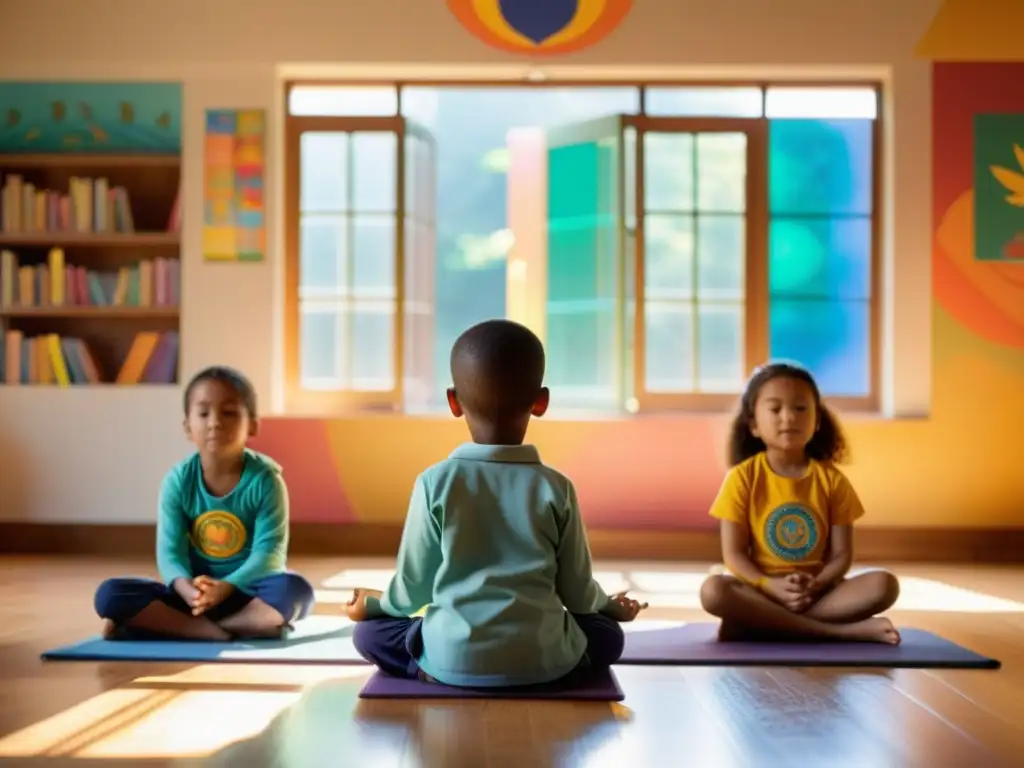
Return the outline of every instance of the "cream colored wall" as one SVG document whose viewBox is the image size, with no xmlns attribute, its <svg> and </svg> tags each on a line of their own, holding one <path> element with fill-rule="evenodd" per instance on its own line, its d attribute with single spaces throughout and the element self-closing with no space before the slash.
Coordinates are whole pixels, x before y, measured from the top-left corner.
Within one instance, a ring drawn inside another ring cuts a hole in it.
<svg viewBox="0 0 1024 768">
<path fill-rule="evenodd" d="M 280 121 L 280 77 L 302 73 L 323 76 L 391 74 L 406 78 L 487 72 L 494 77 L 522 77 L 531 62 L 489 49 L 463 31 L 438 0 L 376 0 L 370 3 L 317 0 L 118 1 L 0 0 L 0 78 L 18 80 L 179 80 L 184 83 L 183 149 L 184 219 L 183 242 L 182 363 L 186 373 L 213 362 L 238 366 L 252 376 L 267 409 L 276 411 L 280 346 Z M 913 59 L 911 50 L 937 9 L 938 0 L 858 0 L 848 3 L 801 0 L 717 0 L 713 3 L 672 0 L 641 0 L 623 27 L 597 48 L 541 66 L 551 76 L 746 78 L 883 77 L 887 82 L 887 232 L 884 371 L 887 413 L 909 418 L 928 414 L 931 393 L 930 154 L 930 84 L 928 63 Z M 189 449 L 180 432 L 180 393 L 173 388 L 132 391 L 105 389 L 68 392 L 0 387 L 0 520 L 123 522 L 151 520 L 160 476 Z M 262 265 L 206 264 L 201 257 L 203 111 L 209 107 L 263 107 L 270 110 L 268 188 L 271 250 Z"/>
</svg>

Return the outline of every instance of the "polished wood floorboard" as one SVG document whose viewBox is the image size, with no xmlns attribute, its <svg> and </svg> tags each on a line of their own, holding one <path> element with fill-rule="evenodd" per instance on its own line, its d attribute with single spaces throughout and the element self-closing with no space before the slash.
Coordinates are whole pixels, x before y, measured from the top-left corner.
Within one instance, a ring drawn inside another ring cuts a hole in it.
<svg viewBox="0 0 1024 768">
<path fill-rule="evenodd" d="M 96 584 L 107 575 L 152 574 L 150 564 L 80 559 L 0 557 L 0 765 L 203 765 L 233 767 L 401 766 L 405 768 L 695 766 L 714 768 L 779 767 L 1024 766 L 1024 729 L 1020 715 L 1024 678 L 1024 568 L 896 566 L 905 590 L 892 616 L 900 625 L 925 627 L 1004 662 L 1001 671 L 851 670 L 771 668 L 616 668 L 627 699 L 621 704 L 495 701 L 360 701 L 356 694 L 369 673 L 366 668 L 128 663 L 42 663 L 40 652 L 97 631 L 91 601 Z M 609 590 L 628 585 L 652 603 L 648 619 L 706 620 L 697 607 L 696 590 L 708 566 L 602 562 L 599 577 Z M 292 563 L 318 585 L 318 612 L 334 613 L 351 585 L 380 583 L 387 578 L 387 562 L 316 559 Z"/>
</svg>

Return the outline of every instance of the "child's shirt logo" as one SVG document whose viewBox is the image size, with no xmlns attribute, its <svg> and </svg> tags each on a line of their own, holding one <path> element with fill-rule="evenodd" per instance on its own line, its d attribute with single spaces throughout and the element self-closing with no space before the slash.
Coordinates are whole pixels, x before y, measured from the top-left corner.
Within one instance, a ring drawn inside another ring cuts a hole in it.
<svg viewBox="0 0 1024 768">
<path fill-rule="evenodd" d="M 237 517 L 229 512 L 221 510 L 211 510 L 201 515 L 193 522 L 191 536 L 193 545 L 203 554 L 212 559 L 223 559 L 231 557 L 241 551 L 247 541 L 247 533 L 245 527 Z"/>
<path fill-rule="evenodd" d="M 764 530 L 764 539 L 773 554 L 786 561 L 797 562 L 805 559 L 812 554 L 818 543 L 820 536 L 818 523 L 815 517 L 807 508 L 795 503 L 787 503 L 775 509 L 767 518 Z"/>
</svg>

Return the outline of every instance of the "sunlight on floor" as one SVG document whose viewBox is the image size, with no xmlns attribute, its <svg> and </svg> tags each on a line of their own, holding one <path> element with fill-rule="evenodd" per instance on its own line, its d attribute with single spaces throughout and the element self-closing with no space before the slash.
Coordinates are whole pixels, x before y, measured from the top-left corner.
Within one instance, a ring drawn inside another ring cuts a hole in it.
<svg viewBox="0 0 1024 768">
<path fill-rule="evenodd" d="M 280 665 L 213 664 L 197 666 L 175 674 L 139 677 L 124 688 L 108 691 L 0 740 L 0 758 L 41 756 L 87 758 L 159 758 L 207 756 L 231 744 L 261 733 L 276 716 L 300 700 L 307 689 L 326 683 L 341 683 L 352 697 L 372 670 L 368 667 Z"/>
<path fill-rule="evenodd" d="M 687 571 L 623 569 L 595 571 L 595 578 L 607 592 L 612 593 L 628 589 L 634 598 L 650 603 L 651 608 L 700 610 L 699 588 L 708 575 L 708 569 Z M 1024 603 L 1014 601 L 946 584 L 936 580 L 906 576 L 901 578 L 901 596 L 893 610 L 910 611 L 977 613 L 1024 613 Z M 324 589 L 317 592 L 317 599 L 329 604 L 347 603 L 352 588 L 358 586 L 377 588 L 385 587 L 393 571 L 386 569 L 368 570 L 345 570 L 323 582 Z"/>
<path fill-rule="evenodd" d="M 288 692 L 244 691 L 189 691 L 171 694 L 161 707 L 149 716 L 126 724 L 115 731 L 65 755 L 81 758 L 109 758 L 197 757 L 209 755 L 234 742 L 254 736 L 264 730 L 274 717 L 301 698 L 301 691 Z"/>
</svg>

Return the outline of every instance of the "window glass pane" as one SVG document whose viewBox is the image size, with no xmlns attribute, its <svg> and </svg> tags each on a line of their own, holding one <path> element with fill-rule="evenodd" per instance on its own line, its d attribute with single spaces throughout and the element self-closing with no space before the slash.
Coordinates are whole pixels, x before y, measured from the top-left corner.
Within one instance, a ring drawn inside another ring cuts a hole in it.
<svg viewBox="0 0 1024 768">
<path fill-rule="evenodd" d="M 623 131 L 623 182 L 625 225 L 629 230 L 635 230 L 637 214 L 637 170 L 636 166 L 637 154 L 637 130 L 630 126 Z"/>
<path fill-rule="evenodd" d="M 435 181 L 431 146 L 428 140 L 413 133 L 407 133 L 405 140 L 405 217 L 428 222 L 433 220 L 433 215 L 435 191 L 434 187 Z"/>
<path fill-rule="evenodd" d="M 870 392 L 870 302 L 856 301 L 780 299 L 772 301 L 770 307 L 770 352 L 772 357 L 795 360 L 811 370 L 824 396 L 867 396 Z"/>
<path fill-rule="evenodd" d="M 395 309 L 391 303 L 380 306 L 366 307 L 356 304 L 351 316 L 351 338 L 352 346 L 351 369 L 351 388 L 360 391 L 388 391 L 394 388 L 394 325 Z"/>
<path fill-rule="evenodd" d="M 304 132 L 300 139 L 300 174 L 301 180 L 300 207 L 302 211 L 342 212 L 347 206 L 347 181 L 348 133 Z"/>
<path fill-rule="evenodd" d="M 704 215 L 697 218 L 697 290 L 699 299 L 742 300 L 745 295 L 746 255 L 746 220 L 744 216 L 721 215 Z"/>
<path fill-rule="evenodd" d="M 301 385 L 308 389 L 337 389 L 342 372 L 342 362 L 340 358 L 341 317 L 335 308 L 318 308 L 303 306 L 300 313 L 300 357 Z"/>
<path fill-rule="evenodd" d="M 346 218 L 342 215 L 335 216 L 304 216 L 301 221 L 300 238 L 300 294 L 305 295 L 336 295 L 345 284 L 345 275 L 341 268 L 345 245 Z"/>
<path fill-rule="evenodd" d="M 746 135 L 741 133 L 702 133 L 697 136 L 697 207 L 702 212 L 719 212 L 740 213 L 746 210 L 746 160 L 747 142 Z"/>
<path fill-rule="evenodd" d="M 769 249 L 770 257 L 769 268 L 770 290 L 773 301 L 786 298 L 829 298 L 853 300 L 867 300 L 871 294 L 872 221 L 868 218 L 802 219 L 775 217 L 771 221 Z"/>
<path fill-rule="evenodd" d="M 692 392 L 694 387 L 694 307 L 691 303 L 649 302 L 644 305 L 646 337 L 644 378 L 646 391 L 654 393 L 683 393 Z"/>
<path fill-rule="evenodd" d="M 436 217 L 437 197 L 437 171 L 433 145 L 428 140 L 419 140 L 417 148 L 417 154 L 415 162 L 415 204 L 414 211 L 416 218 L 420 221 L 433 225 Z"/>
<path fill-rule="evenodd" d="M 858 118 L 872 120 L 877 117 L 878 105 L 877 91 L 873 88 L 861 87 L 769 87 L 766 92 L 765 103 L 765 115 L 769 118 Z"/>
<path fill-rule="evenodd" d="M 571 207 L 575 197 L 590 195 L 589 202 L 575 206 L 592 216 L 598 209 L 597 193 L 605 195 L 608 189 L 593 186 L 600 169 L 595 165 L 576 176 L 549 170 L 547 147 L 558 143 L 545 140 L 546 129 L 565 129 L 578 122 L 638 112 L 639 89 L 632 86 L 592 88 L 568 87 L 551 88 L 467 86 L 463 87 L 410 86 L 402 88 L 401 111 L 419 129 L 434 136 L 433 162 L 418 167 L 432 169 L 431 175 L 421 176 L 425 192 L 414 201 L 414 215 L 434 222 L 433 240 L 436 307 L 434 348 L 437 404 L 443 407 L 443 387 L 449 386 L 448 355 L 455 338 L 475 321 L 506 315 L 507 257 L 510 243 L 516 238 L 533 243 L 547 231 L 545 199 Z M 593 253 L 609 244 L 611 232 L 618 222 L 610 221 L 606 228 L 591 233 L 589 279 L 596 285 Z M 515 164 L 512 168 L 509 135 L 533 134 L 536 139 L 525 148 L 516 140 Z M 510 201 L 514 207 L 521 231 L 512 232 L 508 216 Z M 580 405 L 556 396 L 557 408 Z M 561 191 L 548 191 L 546 179 L 564 186 Z M 551 212 L 558 219 L 573 215 L 565 209 Z M 590 150 L 592 163 L 603 163 L 594 147 Z M 555 273 L 555 283 L 569 276 Z M 531 210 L 529 200 L 537 200 L 536 210 Z M 580 286 L 567 287 L 569 295 Z M 576 262 L 570 257 L 564 267 Z"/>
<path fill-rule="evenodd" d="M 351 209 L 356 212 L 391 212 L 395 210 L 397 199 L 397 136 L 390 132 L 357 132 L 352 134 L 352 145 L 354 185 Z"/>
<path fill-rule="evenodd" d="M 644 282 L 645 300 L 670 299 L 689 299 L 693 296 L 694 245 L 693 217 L 686 214 L 678 215 L 652 214 L 644 218 Z"/>
<path fill-rule="evenodd" d="M 870 215 L 872 211 L 873 157 L 873 123 L 863 120 L 772 120 L 769 129 L 769 206 L 772 214 L 789 215 Z"/>
<path fill-rule="evenodd" d="M 390 297 L 396 294 L 395 272 L 396 225 L 394 215 L 365 215 L 352 218 L 354 252 L 352 256 L 352 291 L 355 296 L 369 296 Z"/>
<path fill-rule="evenodd" d="M 757 87 L 648 87 L 645 92 L 645 110 L 648 115 L 657 116 L 734 117 L 757 118 L 762 116 L 762 90 Z"/>
<path fill-rule="evenodd" d="M 615 381 L 618 369 L 618 360 L 615 347 L 615 317 L 614 302 L 610 299 L 593 299 L 589 300 L 550 302 L 548 306 L 547 330 L 548 366 L 546 377 L 553 394 L 552 399 L 561 407 L 609 407 L 615 405 Z"/>
<path fill-rule="evenodd" d="M 697 390 L 706 393 L 737 393 L 742 391 L 745 383 L 744 370 L 744 321 L 745 309 L 743 304 L 713 304 L 699 303 L 698 308 L 698 375 Z"/>
<path fill-rule="evenodd" d="M 397 89 L 392 86 L 296 86 L 290 89 L 288 97 L 290 114 L 300 116 L 379 116 L 396 115 L 398 106 Z"/>
<path fill-rule="evenodd" d="M 684 133 L 661 133 L 645 132 L 643 136 L 644 160 L 644 207 L 648 211 L 687 212 L 694 209 L 693 135 Z"/>
</svg>

